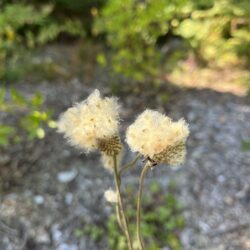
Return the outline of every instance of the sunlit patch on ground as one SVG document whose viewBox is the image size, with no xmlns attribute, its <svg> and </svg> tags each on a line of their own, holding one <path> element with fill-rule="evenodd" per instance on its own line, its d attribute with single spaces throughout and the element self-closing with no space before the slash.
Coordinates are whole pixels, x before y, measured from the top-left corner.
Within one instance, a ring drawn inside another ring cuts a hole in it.
<svg viewBox="0 0 250 250">
<path fill-rule="evenodd" d="M 207 67 L 203 68 L 197 66 L 193 59 L 189 59 L 182 63 L 179 68 L 175 70 L 170 74 L 166 76 L 167 80 L 176 85 L 191 88 L 204 89 L 208 88 L 220 92 L 228 92 L 236 95 L 243 96 L 247 95 L 249 91 L 250 85 L 250 72 L 246 69 L 234 67 L 218 68 L 211 68 Z"/>
</svg>

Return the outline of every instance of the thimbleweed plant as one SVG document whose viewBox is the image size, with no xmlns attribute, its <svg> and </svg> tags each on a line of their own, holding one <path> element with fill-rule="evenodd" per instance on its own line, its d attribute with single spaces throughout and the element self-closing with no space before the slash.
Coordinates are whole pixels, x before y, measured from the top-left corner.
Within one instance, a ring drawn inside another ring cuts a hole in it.
<svg viewBox="0 0 250 250">
<path fill-rule="evenodd" d="M 134 123 L 129 126 L 126 133 L 126 140 L 132 151 L 137 153 L 136 158 L 124 166 L 120 166 L 122 157 L 122 143 L 119 134 L 119 128 L 120 120 L 119 115 L 120 107 L 116 98 L 102 98 L 99 91 L 95 90 L 86 100 L 77 104 L 62 114 L 58 122 L 58 131 L 64 134 L 70 144 L 79 148 L 87 153 L 97 150 L 101 153 L 101 156 L 104 167 L 108 169 L 113 173 L 115 182 L 115 190 L 111 189 L 105 191 L 104 196 L 107 201 L 116 205 L 116 214 L 118 224 L 127 241 L 128 250 L 134 249 L 133 243 L 129 227 L 123 199 L 121 192 L 122 176 L 123 172 L 135 166 L 138 160 L 143 157 L 145 163 L 140 175 L 137 203 L 136 220 L 136 234 L 137 244 L 141 250 L 145 249 L 141 233 L 141 204 L 143 191 L 144 179 L 148 171 L 163 163 L 170 165 L 178 165 L 184 162 L 186 153 L 185 144 L 189 133 L 188 124 L 182 119 L 176 122 L 174 122 L 168 117 L 156 111 L 148 109 L 138 116 Z"/>
</svg>

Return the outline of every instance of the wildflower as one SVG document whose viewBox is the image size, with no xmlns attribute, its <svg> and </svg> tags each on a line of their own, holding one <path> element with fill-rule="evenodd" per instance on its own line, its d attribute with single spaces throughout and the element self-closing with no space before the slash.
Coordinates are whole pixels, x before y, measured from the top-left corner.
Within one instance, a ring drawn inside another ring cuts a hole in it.
<svg viewBox="0 0 250 250">
<path fill-rule="evenodd" d="M 117 193 L 113 190 L 111 188 L 107 190 L 106 190 L 104 194 L 105 199 L 109 202 L 112 203 L 117 203 Z"/>
<path fill-rule="evenodd" d="M 172 165 L 176 165 L 180 164 L 184 161 L 186 152 L 185 147 L 185 143 L 188 136 L 189 132 L 188 126 L 184 119 L 174 122 L 168 117 L 156 111 L 150 110 L 145 110 L 127 130 L 126 137 L 127 142 L 133 151 L 138 152 L 147 157 L 156 163 L 166 163 Z"/>
<path fill-rule="evenodd" d="M 73 107 L 69 108 L 66 112 L 61 115 L 57 125 L 59 132 L 64 133 L 66 137 L 72 145 L 80 148 L 88 152 L 98 149 L 110 155 L 114 155 L 118 153 L 121 147 L 120 144 L 120 140 L 118 136 L 119 116 L 119 106 L 116 98 L 102 98 L 99 91 L 95 90 L 87 99 L 77 104 Z"/>
</svg>

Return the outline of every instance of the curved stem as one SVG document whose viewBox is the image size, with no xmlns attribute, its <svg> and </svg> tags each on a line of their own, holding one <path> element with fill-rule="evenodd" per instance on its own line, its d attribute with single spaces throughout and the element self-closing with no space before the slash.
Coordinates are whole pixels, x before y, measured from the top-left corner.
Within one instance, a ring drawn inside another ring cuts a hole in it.
<svg viewBox="0 0 250 250">
<path fill-rule="evenodd" d="M 132 248 L 132 244 L 131 237 L 129 231 L 127 219 L 125 214 L 124 207 L 121 195 L 120 184 L 119 176 L 117 168 L 117 161 L 116 156 L 113 157 L 114 165 L 114 170 L 115 182 L 118 198 L 118 209 L 120 208 L 121 217 L 122 221 L 122 225 L 124 226 L 124 231 L 127 241 L 128 245 L 128 249 L 130 250 L 134 249 Z"/>
<path fill-rule="evenodd" d="M 130 162 L 124 166 L 119 170 L 119 176 L 122 176 L 120 175 L 128 169 L 132 167 L 134 167 L 134 166 L 140 157 L 140 154 L 136 154 L 138 155 L 134 158 L 136 159 L 134 159 Z"/>
<path fill-rule="evenodd" d="M 143 240 L 141 234 L 141 203 L 143 191 L 144 180 L 145 176 L 152 165 L 148 160 L 143 168 L 143 169 L 140 176 L 139 185 L 138 197 L 137 204 L 137 221 L 136 225 L 137 239 L 139 243 L 140 249 L 141 250 L 145 249 L 144 248 Z"/>
</svg>

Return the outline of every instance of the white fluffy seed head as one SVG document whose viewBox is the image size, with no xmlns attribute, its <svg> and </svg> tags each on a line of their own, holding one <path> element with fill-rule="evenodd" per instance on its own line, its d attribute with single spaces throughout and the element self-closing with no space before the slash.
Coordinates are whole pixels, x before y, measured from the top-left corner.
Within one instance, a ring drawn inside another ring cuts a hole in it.
<svg viewBox="0 0 250 250">
<path fill-rule="evenodd" d="M 95 90 L 87 99 L 81 102 L 70 108 L 60 116 L 58 123 L 57 122 L 58 132 L 65 133 L 65 136 L 73 146 L 79 147 L 87 152 L 92 151 L 98 148 L 98 140 L 102 140 L 110 138 L 118 134 L 119 120 L 119 106 L 116 98 L 102 98 L 99 91 Z"/>
<path fill-rule="evenodd" d="M 118 199 L 117 197 L 117 193 L 112 189 L 111 188 L 107 190 L 106 190 L 104 194 L 105 199 L 109 202 L 112 203 L 117 203 Z"/>
<path fill-rule="evenodd" d="M 148 109 L 138 116 L 135 122 L 127 128 L 126 138 L 127 142 L 132 150 L 132 151 L 141 153 L 141 154 L 154 160 L 158 163 L 167 163 L 172 165 L 176 165 L 182 163 L 185 157 L 185 147 L 184 145 L 189 134 L 188 126 L 184 119 L 174 122 L 168 117 L 156 111 L 150 110 Z M 182 146 L 177 146 L 181 144 Z"/>
</svg>

